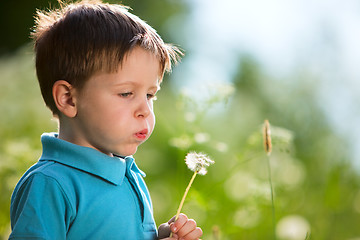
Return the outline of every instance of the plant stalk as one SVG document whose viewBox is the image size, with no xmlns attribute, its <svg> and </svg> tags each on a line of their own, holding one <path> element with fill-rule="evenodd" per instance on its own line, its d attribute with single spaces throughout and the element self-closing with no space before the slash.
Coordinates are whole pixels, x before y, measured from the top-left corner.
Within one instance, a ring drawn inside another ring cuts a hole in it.
<svg viewBox="0 0 360 240">
<path fill-rule="evenodd" d="M 180 213 L 184 203 L 186 197 L 196 176 L 198 172 L 196 171 L 195 171 L 186 189 L 181 201 L 178 209 L 176 214 L 175 221 L 178 219 Z"/>
<path fill-rule="evenodd" d="M 196 176 L 198 172 L 199 171 L 195 171 L 186 189 L 181 201 L 175 217 L 175 218 L 174 222 L 175 221 L 177 220 L 179 216 L 184 203 L 187 195 Z M 172 237 L 172 233 L 171 232 L 170 237 Z"/>
<path fill-rule="evenodd" d="M 268 152 L 267 157 L 268 169 L 268 173 L 270 189 L 271 196 L 272 212 L 272 218 L 273 232 L 274 240 L 276 240 L 275 225 L 276 218 L 275 215 L 275 208 L 274 199 L 273 188 L 271 172 L 270 155 Z"/>
</svg>

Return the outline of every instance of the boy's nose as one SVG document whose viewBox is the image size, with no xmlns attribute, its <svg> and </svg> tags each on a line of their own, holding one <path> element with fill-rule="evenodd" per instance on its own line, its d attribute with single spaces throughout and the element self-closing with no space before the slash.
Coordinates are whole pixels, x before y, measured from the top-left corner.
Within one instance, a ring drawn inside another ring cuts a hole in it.
<svg viewBox="0 0 360 240">
<path fill-rule="evenodd" d="M 137 117 L 143 117 L 145 118 L 151 113 L 152 109 L 151 103 L 146 97 L 146 99 L 141 101 L 138 106 L 136 110 L 135 115 Z"/>
</svg>

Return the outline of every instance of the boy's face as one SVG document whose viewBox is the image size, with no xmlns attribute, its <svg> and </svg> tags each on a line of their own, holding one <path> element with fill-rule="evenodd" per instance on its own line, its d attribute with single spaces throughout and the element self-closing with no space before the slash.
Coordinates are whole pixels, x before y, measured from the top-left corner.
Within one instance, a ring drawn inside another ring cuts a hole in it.
<svg viewBox="0 0 360 240">
<path fill-rule="evenodd" d="M 151 53 L 139 47 L 135 47 L 124 59 L 122 64 L 116 73 L 100 73 L 93 76 L 88 80 L 76 99 L 77 110 L 77 114 L 74 119 L 75 125 L 74 143 L 84 146 L 94 148 L 106 154 L 110 155 L 113 153 L 122 156 L 126 156 L 134 154 L 140 144 L 148 139 L 154 128 L 155 122 L 155 118 L 153 110 L 153 99 L 159 88 L 160 66 L 158 59 Z"/>
</svg>

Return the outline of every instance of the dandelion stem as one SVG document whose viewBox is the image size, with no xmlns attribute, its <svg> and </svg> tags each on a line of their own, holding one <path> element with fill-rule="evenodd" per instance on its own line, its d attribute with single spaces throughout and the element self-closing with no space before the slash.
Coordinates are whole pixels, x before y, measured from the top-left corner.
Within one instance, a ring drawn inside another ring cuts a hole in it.
<svg viewBox="0 0 360 240">
<path fill-rule="evenodd" d="M 175 217 L 175 221 L 177 220 L 179 216 L 184 203 L 186 197 L 196 176 L 198 172 L 199 171 L 195 171 L 186 189 L 181 201 Z"/>
<path fill-rule="evenodd" d="M 186 189 L 181 201 L 175 217 L 175 218 L 174 222 L 175 221 L 177 220 L 179 216 L 184 203 L 187 195 L 196 176 L 198 172 L 199 171 L 194 171 L 194 173 Z M 171 238 L 173 234 L 173 233 L 171 231 L 170 236 Z"/>
<path fill-rule="evenodd" d="M 272 211 L 272 216 L 273 234 L 274 240 L 276 240 L 275 227 L 275 209 L 274 200 L 273 187 L 272 182 L 271 169 L 270 158 L 270 154 L 267 154 L 268 171 L 268 175 L 270 188 L 271 197 Z"/>
</svg>

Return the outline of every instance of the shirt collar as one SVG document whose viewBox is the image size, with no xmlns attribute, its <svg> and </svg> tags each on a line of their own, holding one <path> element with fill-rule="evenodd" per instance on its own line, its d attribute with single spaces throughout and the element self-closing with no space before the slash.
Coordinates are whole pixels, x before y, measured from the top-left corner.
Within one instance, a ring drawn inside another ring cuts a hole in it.
<svg viewBox="0 0 360 240">
<path fill-rule="evenodd" d="M 41 137 L 43 148 L 43 152 L 40 161 L 54 161 L 95 175 L 116 185 L 120 185 L 123 181 L 126 171 L 132 171 L 140 174 L 145 178 L 145 173 L 140 170 L 135 163 L 133 156 L 128 156 L 123 158 L 118 156 L 111 157 L 94 149 L 81 146 L 59 139 L 57 133 L 44 133 Z"/>
</svg>

